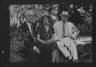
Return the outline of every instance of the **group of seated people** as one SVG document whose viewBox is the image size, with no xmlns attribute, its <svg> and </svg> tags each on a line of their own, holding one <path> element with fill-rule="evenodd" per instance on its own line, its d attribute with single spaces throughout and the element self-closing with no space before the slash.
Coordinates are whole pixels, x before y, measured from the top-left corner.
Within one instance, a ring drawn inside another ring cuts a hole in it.
<svg viewBox="0 0 96 67">
<path fill-rule="evenodd" d="M 60 21 L 58 21 L 53 24 L 50 19 L 50 16 L 49 15 L 45 15 L 42 17 L 40 22 L 39 23 L 35 23 L 33 20 L 33 18 L 34 14 L 32 10 L 27 10 L 29 11 L 26 11 L 25 15 L 26 21 L 17 29 L 21 32 L 29 33 L 31 34 L 26 37 L 28 40 L 29 41 L 25 41 L 24 44 L 26 47 L 21 48 L 23 49 L 22 51 L 24 55 L 25 59 L 26 58 L 28 59 L 25 61 L 32 62 L 40 62 L 38 63 L 43 62 L 59 62 L 58 51 L 59 50 L 61 51 L 64 56 L 70 60 L 73 60 L 73 62 L 77 62 L 78 60 L 78 55 L 77 51 L 76 44 L 74 41 L 74 38 L 78 35 L 79 31 L 77 31 L 77 29 L 73 23 L 67 21 L 68 19 L 68 13 L 67 11 L 63 11 L 62 14 L 60 14 L 62 20 Z M 77 33 L 74 33 L 75 32 Z"/>
</svg>

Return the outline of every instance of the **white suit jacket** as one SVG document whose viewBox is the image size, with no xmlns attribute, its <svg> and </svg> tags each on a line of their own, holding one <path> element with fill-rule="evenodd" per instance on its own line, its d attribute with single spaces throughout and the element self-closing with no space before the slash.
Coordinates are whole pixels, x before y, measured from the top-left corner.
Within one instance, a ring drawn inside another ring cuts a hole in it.
<svg viewBox="0 0 96 67">
<path fill-rule="evenodd" d="M 73 23 L 67 21 L 65 24 L 65 36 L 70 36 L 74 38 L 77 36 L 78 32 L 78 31 L 76 27 Z M 55 33 L 55 39 L 62 39 L 62 32 L 63 22 L 61 21 L 59 21 L 55 23 L 53 27 L 54 27 Z"/>
</svg>

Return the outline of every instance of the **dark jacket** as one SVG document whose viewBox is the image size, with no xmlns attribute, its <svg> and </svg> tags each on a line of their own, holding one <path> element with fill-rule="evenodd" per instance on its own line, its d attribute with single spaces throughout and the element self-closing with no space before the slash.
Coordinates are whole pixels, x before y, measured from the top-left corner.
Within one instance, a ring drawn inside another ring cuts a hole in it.
<svg viewBox="0 0 96 67">
<path fill-rule="evenodd" d="M 26 35 L 25 37 L 23 33 L 22 36 L 22 37 L 26 39 L 28 39 L 24 41 L 24 46 L 26 46 L 21 49 L 24 49 L 20 52 L 23 54 L 23 58 L 24 56 L 27 60 L 26 61 L 34 63 L 32 62 L 38 62 L 39 58 L 39 54 L 37 53 L 36 52 L 33 48 L 35 45 L 38 49 L 39 48 L 37 43 L 35 41 L 34 43 L 34 38 L 33 38 L 31 33 L 26 22 L 24 22 L 18 29 L 22 34 L 23 32 L 27 34 Z M 36 24 L 33 24 L 33 31 L 35 35 L 34 36 L 35 38 L 36 34 Z"/>
<path fill-rule="evenodd" d="M 24 22 L 18 29 L 21 33 L 26 33 L 26 37 L 24 37 L 24 34 L 22 34 L 22 37 L 27 39 L 27 40 L 25 40 L 24 44 L 26 47 L 32 47 L 33 49 L 35 43 L 34 43 L 34 38 L 33 38 L 26 22 Z M 33 30 L 35 35 L 35 25 L 33 25 Z M 28 33 L 29 33 L 29 34 Z M 27 34 L 28 34 L 28 35 Z M 34 36 L 35 37 L 35 36 Z M 36 46 L 36 45 L 35 46 Z"/>
</svg>

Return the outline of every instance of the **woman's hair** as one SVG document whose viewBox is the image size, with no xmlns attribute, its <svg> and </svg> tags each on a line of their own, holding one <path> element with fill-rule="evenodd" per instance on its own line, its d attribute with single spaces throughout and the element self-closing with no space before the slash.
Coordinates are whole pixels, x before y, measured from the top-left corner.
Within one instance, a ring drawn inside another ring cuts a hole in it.
<svg viewBox="0 0 96 67">
<path fill-rule="evenodd" d="M 45 15 L 41 18 L 41 22 L 40 22 L 42 26 L 44 22 L 43 21 L 44 17 L 48 17 L 48 19 L 51 26 L 52 24 L 51 17 L 47 15 Z"/>
</svg>

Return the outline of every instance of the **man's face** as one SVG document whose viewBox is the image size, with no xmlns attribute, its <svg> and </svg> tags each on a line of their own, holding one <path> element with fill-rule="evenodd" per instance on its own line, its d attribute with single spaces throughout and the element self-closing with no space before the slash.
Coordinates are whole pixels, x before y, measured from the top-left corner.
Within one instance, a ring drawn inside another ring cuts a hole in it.
<svg viewBox="0 0 96 67">
<path fill-rule="evenodd" d="M 64 15 L 61 16 L 62 21 L 66 22 L 68 20 L 68 16 Z"/>
<path fill-rule="evenodd" d="M 33 14 L 29 13 L 27 13 L 26 16 L 26 20 L 30 23 L 32 23 L 34 19 L 33 18 Z"/>
</svg>

